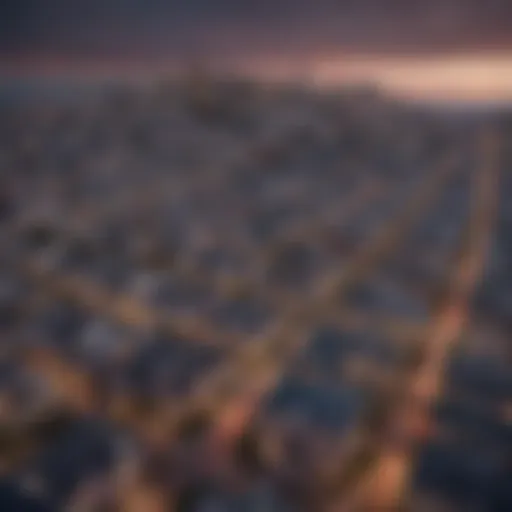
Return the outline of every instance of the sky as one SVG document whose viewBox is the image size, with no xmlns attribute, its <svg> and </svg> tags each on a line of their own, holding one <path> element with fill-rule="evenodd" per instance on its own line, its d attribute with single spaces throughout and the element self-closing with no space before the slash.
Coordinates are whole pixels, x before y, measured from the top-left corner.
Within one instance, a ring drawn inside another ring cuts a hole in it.
<svg viewBox="0 0 512 512">
<path fill-rule="evenodd" d="M 512 2 L 508 0 L 113 0 L 3 0 L 0 4 L 0 56 L 31 56 L 87 58 L 131 57 L 135 58 L 209 56 L 279 55 L 288 56 L 338 52 L 384 54 L 494 50 L 508 50 L 512 45 Z"/>
<path fill-rule="evenodd" d="M 181 67 L 196 63 L 214 65 L 226 63 L 239 69 L 266 76 L 299 73 L 320 83 L 371 81 L 404 93 L 423 94 L 450 94 L 454 97 L 512 98 L 512 0 L 0 0 L 0 71 L 43 72 L 72 69 L 89 75 L 123 69 L 129 72 L 162 69 L 167 73 L 173 66 Z"/>
</svg>

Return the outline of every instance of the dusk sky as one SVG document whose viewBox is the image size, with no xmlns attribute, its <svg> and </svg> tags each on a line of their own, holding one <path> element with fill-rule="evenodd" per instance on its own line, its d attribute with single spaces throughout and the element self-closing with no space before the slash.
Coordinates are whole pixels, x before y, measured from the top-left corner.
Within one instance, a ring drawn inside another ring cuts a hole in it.
<svg viewBox="0 0 512 512">
<path fill-rule="evenodd" d="M 420 52 L 461 52 L 506 50 L 512 46 L 512 2 L 507 0 L 210 0 L 5 0 L 0 3 L 0 55 L 12 57 L 129 57 L 186 58 L 190 56 L 235 56 L 273 54 L 291 56 L 333 52 L 414 54 Z"/>
<path fill-rule="evenodd" d="M 8 73 L 46 75 L 77 73 L 81 76 L 94 77 L 121 73 L 136 78 L 185 69 L 191 65 L 223 66 L 262 78 L 278 79 L 294 77 L 312 79 L 318 84 L 370 82 L 403 94 L 464 99 L 503 99 L 512 102 L 512 0 L 2 0 L 0 4 L 0 70 Z"/>
</svg>

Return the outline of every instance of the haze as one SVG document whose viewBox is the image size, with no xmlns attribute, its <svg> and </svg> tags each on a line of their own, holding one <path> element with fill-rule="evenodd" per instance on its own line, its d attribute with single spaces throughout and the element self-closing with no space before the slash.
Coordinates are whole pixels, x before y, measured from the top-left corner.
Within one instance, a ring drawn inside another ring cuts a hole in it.
<svg viewBox="0 0 512 512">
<path fill-rule="evenodd" d="M 512 4 L 506 0 L 431 0 L 263 0 L 250 2 L 241 0 L 190 0 L 186 1 L 134 0 L 6 0 L 0 5 L 0 62 L 5 73 L 32 73 L 79 72 L 88 76 L 99 72 L 136 74 L 176 69 L 197 61 L 212 66 L 227 66 L 263 77 L 306 77 L 319 84 L 371 81 L 406 95 L 489 100 L 511 100 L 512 88 Z"/>
</svg>

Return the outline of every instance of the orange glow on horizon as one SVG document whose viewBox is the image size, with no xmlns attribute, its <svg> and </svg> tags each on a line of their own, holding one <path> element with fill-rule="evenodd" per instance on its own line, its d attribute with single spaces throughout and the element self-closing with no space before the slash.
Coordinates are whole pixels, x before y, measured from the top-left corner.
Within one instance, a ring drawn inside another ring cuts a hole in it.
<svg viewBox="0 0 512 512">
<path fill-rule="evenodd" d="M 212 64 L 212 69 L 228 70 L 263 81 L 289 81 L 298 80 L 319 87 L 332 87 L 357 84 L 373 84 L 392 94 L 411 99 L 426 100 L 512 102 L 512 54 L 484 54 L 420 56 L 373 56 L 355 55 L 306 57 L 302 59 L 292 58 L 247 58 Z M 3 67 L 15 76 L 74 77 L 86 79 L 121 78 L 131 80 L 151 80 L 180 73 L 186 66 L 166 59 L 150 60 L 144 63 L 137 59 L 117 59 L 113 62 L 97 60 L 81 61 L 70 61 L 47 58 L 35 60 L 13 61 Z"/>
<path fill-rule="evenodd" d="M 483 55 L 455 56 L 424 58 L 379 58 L 351 60 L 332 60 L 317 64 L 313 72 L 317 84 L 335 84 L 347 82 L 370 82 L 378 84 L 386 90 L 411 97 L 456 100 L 512 101 L 512 55 L 493 56 Z"/>
</svg>

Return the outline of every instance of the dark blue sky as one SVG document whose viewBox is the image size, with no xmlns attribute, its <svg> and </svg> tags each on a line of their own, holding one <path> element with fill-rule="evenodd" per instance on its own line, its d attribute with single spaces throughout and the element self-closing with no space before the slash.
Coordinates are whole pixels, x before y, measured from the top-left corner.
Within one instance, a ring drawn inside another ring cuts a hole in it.
<svg viewBox="0 0 512 512">
<path fill-rule="evenodd" d="M 369 52 L 391 51 L 398 52 L 434 51 L 455 49 L 506 48 L 512 45 L 512 0 L 199 0 L 2 0 L 0 4 L 0 55 L 91 56 L 184 56 L 196 54 L 290 53 L 339 49 Z"/>
</svg>

